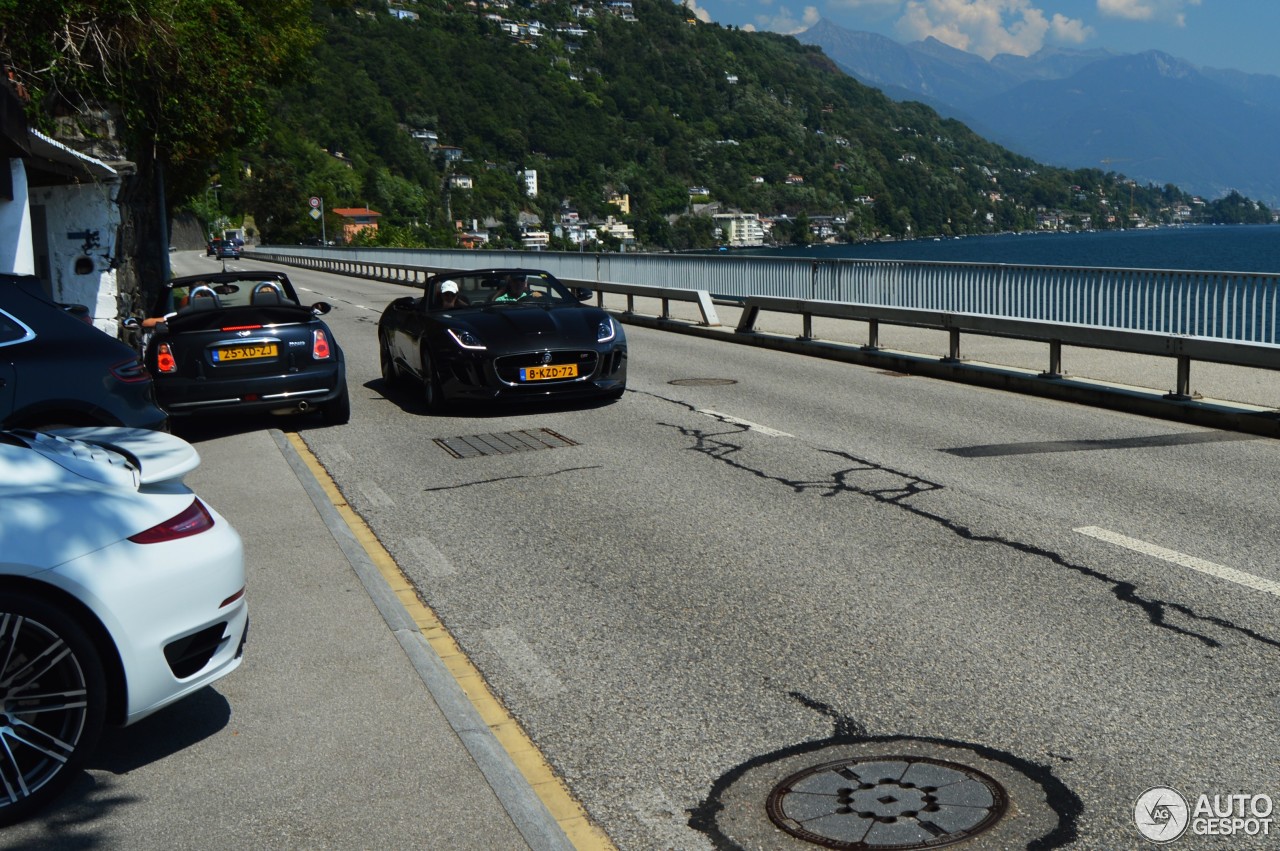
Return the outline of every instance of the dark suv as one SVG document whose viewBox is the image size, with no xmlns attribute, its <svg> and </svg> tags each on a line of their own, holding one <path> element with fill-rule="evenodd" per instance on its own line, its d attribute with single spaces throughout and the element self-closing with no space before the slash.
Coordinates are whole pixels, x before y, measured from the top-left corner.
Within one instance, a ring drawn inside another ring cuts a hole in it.
<svg viewBox="0 0 1280 851">
<path fill-rule="evenodd" d="M 54 302 L 43 291 L 39 278 L 0 274 L 0 428 L 45 427 L 60 425 L 107 425 L 167 429 L 167 414 L 157 405 L 153 380 L 132 348 L 83 320 L 88 312 Z"/>
</svg>

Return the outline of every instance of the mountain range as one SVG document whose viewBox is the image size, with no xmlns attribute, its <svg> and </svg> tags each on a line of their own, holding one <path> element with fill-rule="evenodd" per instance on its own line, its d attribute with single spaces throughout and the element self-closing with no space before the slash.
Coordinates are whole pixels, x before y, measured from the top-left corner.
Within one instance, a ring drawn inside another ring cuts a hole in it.
<svg viewBox="0 0 1280 851">
<path fill-rule="evenodd" d="M 1275 207 L 1280 205 L 1280 171 L 1275 164 L 1273 140 L 1280 137 L 1280 77 L 1201 67 L 1158 51 L 1130 54 L 1045 48 L 1030 56 L 997 55 L 988 61 L 931 38 L 905 45 L 878 34 L 848 30 L 825 19 L 795 37 L 802 43 L 819 47 L 843 72 L 899 101 L 920 101 L 1008 149 L 1047 164 L 1071 168 L 1101 168 L 1153 185 L 1173 184 L 1207 198 L 1216 198 L 1234 190 Z"/>
</svg>

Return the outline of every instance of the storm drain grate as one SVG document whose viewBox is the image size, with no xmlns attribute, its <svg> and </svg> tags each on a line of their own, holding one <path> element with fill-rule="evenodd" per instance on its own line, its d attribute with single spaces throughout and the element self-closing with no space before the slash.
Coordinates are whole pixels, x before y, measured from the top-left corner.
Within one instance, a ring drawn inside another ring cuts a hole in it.
<svg viewBox="0 0 1280 851">
<path fill-rule="evenodd" d="M 803 840 L 829 848 L 862 851 L 934 848 L 965 840 L 994 826 L 1005 813 L 1009 797 L 996 781 L 976 769 L 950 762 L 919 757 L 878 756 L 824 763 L 798 772 L 779 783 L 768 796 L 766 806 L 770 819 L 781 829 Z"/>
<path fill-rule="evenodd" d="M 456 458 L 461 459 L 485 456 L 502 455 L 545 449 L 551 449 L 578 445 L 578 443 L 550 429 L 539 429 L 433 439 L 435 443 Z"/>
</svg>

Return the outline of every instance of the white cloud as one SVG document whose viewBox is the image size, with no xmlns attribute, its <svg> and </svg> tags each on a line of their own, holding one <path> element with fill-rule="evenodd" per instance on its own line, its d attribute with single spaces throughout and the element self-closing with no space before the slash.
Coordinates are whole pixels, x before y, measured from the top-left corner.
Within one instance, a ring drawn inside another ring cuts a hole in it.
<svg viewBox="0 0 1280 851">
<path fill-rule="evenodd" d="M 801 32 L 815 25 L 820 20 L 820 14 L 816 6 L 805 6 L 798 20 L 788 7 L 780 7 L 776 15 L 768 16 L 758 16 L 755 20 L 755 24 L 745 25 L 743 29 L 749 31 L 763 30 L 782 34 L 791 35 Z"/>
<path fill-rule="evenodd" d="M 1099 13 L 1105 16 L 1137 21 L 1168 22 L 1183 28 L 1186 22 L 1184 8 L 1198 6 L 1202 0 L 1096 0 Z"/>
<path fill-rule="evenodd" d="M 1046 42 L 1079 44 L 1091 36 L 1094 31 L 1080 20 L 1055 14 L 1049 19 L 1044 11 L 1032 5 L 1030 0 L 908 0 L 902 17 L 895 26 L 900 36 L 908 40 L 918 40 L 931 36 L 949 45 L 988 58 L 1004 53 L 1026 56 L 1038 51 Z"/>
<path fill-rule="evenodd" d="M 689 12 L 693 14 L 695 18 L 703 23 L 713 23 L 710 14 L 704 9 L 697 6 L 695 0 L 684 0 L 683 5 Z"/>
<path fill-rule="evenodd" d="M 1095 34 L 1094 30 L 1079 19 L 1072 19 L 1056 13 L 1052 17 L 1050 30 L 1053 42 L 1061 44 L 1082 44 Z"/>
</svg>

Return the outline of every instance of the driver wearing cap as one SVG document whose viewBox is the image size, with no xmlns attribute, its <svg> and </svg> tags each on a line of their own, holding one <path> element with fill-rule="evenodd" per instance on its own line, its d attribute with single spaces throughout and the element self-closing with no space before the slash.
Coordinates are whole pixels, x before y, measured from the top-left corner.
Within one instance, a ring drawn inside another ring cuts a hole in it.
<svg viewBox="0 0 1280 851">
<path fill-rule="evenodd" d="M 439 285 L 441 309 L 447 310 L 463 306 L 467 303 L 459 293 L 459 286 L 457 282 L 452 280 L 446 280 Z"/>
</svg>

